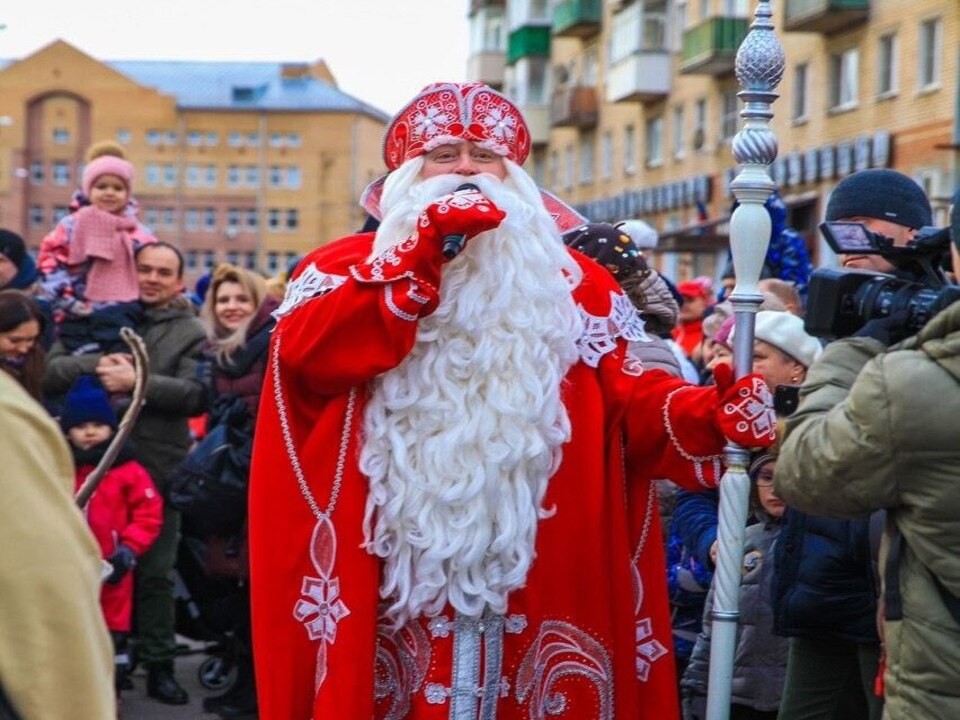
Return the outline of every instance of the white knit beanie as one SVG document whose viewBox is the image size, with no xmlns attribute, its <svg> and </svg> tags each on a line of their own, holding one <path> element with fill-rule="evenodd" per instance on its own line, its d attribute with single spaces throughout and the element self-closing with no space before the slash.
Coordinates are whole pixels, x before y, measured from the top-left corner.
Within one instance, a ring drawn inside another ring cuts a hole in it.
<svg viewBox="0 0 960 720">
<path fill-rule="evenodd" d="M 615 226 L 631 238 L 636 246 L 640 249 L 652 249 L 656 247 L 658 242 L 658 234 L 656 230 L 644 221 L 632 219 L 619 222 Z"/>
<path fill-rule="evenodd" d="M 805 331 L 803 320 L 792 313 L 780 311 L 759 311 L 756 316 L 754 338 L 767 343 L 793 358 L 807 368 L 813 364 L 822 352 L 822 346 L 819 340 Z M 735 334 L 735 327 L 730 334 L 731 347 Z"/>
</svg>

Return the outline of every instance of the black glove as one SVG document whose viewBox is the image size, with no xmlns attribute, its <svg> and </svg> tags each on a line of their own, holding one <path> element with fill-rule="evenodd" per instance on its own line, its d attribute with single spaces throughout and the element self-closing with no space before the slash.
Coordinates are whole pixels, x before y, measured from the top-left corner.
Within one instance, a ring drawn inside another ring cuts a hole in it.
<svg viewBox="0 0 960 720">
<path fill-rule="evenodd" d="M 112 555 L 108 558 L 108 562 L 113 566 L 113 572 L 106 578 L 105 583 L 113 585 L 119 583 L 136 564 L 136 556 L 133 550 L 123 544 L 119 544 Z"/>
<path fill-rule="evenodd" d="M 877 340 L 887 346 L 900 342 L 911 334 L 907 327 L 908 315 L 906 311 L 902 310 L 883 318 L 875 318 L 869 321 L 855 333 L 853 337 L 869 337 Z"/>
</svg>

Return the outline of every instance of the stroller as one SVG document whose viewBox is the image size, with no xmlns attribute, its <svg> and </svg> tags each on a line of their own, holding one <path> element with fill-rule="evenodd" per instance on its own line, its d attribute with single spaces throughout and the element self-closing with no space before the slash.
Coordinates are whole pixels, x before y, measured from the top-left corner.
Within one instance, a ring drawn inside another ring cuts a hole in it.
<svg viewBox="0 0 960 720">
<path fill-rule="evenodd" d="M 185 532 L 180 543 L 175 573 L 176 625 L 177 633 L 202 645 L 186 652 L 200 652 L 208 656 L 198 667 L 198 679 L 201 686 L 209 690 L 226 691 L 235 683 L 237 675 L 237 656 L 242 650 L 243 639 L 234 632 L 238 621 L 250 613 L 247 582 L 240 563 L 246 564 L 245 547 L 241 538 L 199 538 L 188 533 L 189 527 L 185 527 Z"/>
</svg>

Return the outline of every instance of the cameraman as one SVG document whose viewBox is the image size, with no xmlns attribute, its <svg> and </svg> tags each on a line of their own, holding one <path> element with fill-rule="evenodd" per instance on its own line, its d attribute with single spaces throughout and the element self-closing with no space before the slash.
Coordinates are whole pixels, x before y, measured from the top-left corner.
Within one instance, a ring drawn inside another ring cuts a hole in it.
<svg viewBox="0 0 960 720">
<path fill-rule="evenodd" d="M 960 302 L 955 302 L 932 319 L 916 336 L 888 349 L 905 332 L 895 319 L 871 320 L 857 336 L 829 344 L 803 384 L 798 411 L 789 418 L 775 478 L 777 493 L 791 506 L 808 512 L 864 519 L 873 511 L 887 508 L 886 528 L 880 556 L 885 663 L 886 718 L 960 718 L 960 579 L 960 440 Z M 871 170 L 853 175 L 838 186 L 828 206 L 827 219 L 861 221 L 871 229 L 905 243 L 917 227 L 930 224 L 929 204 L 917 185 L 897 173 Z M 883 258 L 857 256 L 842 258 L 845 267 L 865 268 Z M 888 180 L 879 191 L 873 180 Z M 891 270 L 874 265 L 868 269 Z"/>
</svg>

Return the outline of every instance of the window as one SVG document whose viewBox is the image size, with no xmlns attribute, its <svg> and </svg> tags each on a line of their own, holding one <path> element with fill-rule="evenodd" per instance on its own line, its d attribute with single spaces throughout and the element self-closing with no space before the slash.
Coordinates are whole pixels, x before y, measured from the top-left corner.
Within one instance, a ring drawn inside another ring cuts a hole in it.
<svg viewBox="0 0 960 720">
<path fill-rule="evenodd" d="M 236 208 L 228 208 L 226 214 L 226 220 L 228 228 L 237 228 L 240 224 L 240 209 Z"/>
<path fill-rule="evenodd" d="M 636 139 L 636 130 L 634 124 L 629 124 L 624 129 L 624 148 L 623 152 L 624 160 L 624 173 L 630 176 L 636 172 L 637 165 L 636 160 L 637 156 Z"/>
<path fill-rule="evenodd" d="M 253 132 L 249 132 L 246 137 L 246 144 L 251 147 L 258 147 L 260 144 L 260 137 L 259 133 Z"/>
<path fill-rule="evenodd" d="M 278 188 L 282 187 L 283 177 L 281 166 L 270 166 L 268 172 L 268 183 L 270 188 Z"/>
<path fill-rule="evenodd" d="M 672 150 L 674 158 L 679 159 L 683 158 L 685 154 L 684 114 L 684 109 L 682 105 L 674 108 L 672 116 Z"/>
<path fill-rule="evenodd" d="M 146 131 L 146 138 L 147 144 L 151 146 L 157 146 L 160 142 L 160 131 L 153 129 Z"/>
<path fill-rule="evenodd" d="M 217 212 L 215 208 L 208 207 L 203 210 L 203 220 L 204 230 L 208 232 L 212 232 L 216 230 L 217 224 Z"/>
<path fill-rule="evenodd" d="M 275 132 L 270 134 L 269 139 L 269 143 L 270 147 L 277 148 L 284 147 L 285 143 L 285 137 L 283 133 Z"/>
<path fill-rule="evenodd" d="M 249 165 L 245 167 L 245 184 L 247 187 L 256 188 L 260 186 L 260 172 L 258 167 L 254 165 Z"/>
<path fill-rule="evenodd" d="M 53 143 L 58 144 L 67 144 L 70 140 L 70 132 L 64 128 L 53 128 L 52 135 Z"/>
<path fill-rule="evenodd" d="M 721 101 L 720 136 L 721 140 L 727 141 L 736 134 L 738 127 L 738 114 L 739 108 L 738 99 L 736 93 L 731 91 L 723 94 Z"/>
<path fill-rule="evenodd" d="M 286 209 L 286 231 L 296 231 L 299 226 L 299 214 L 296 208 Z"/>
<path fill-rule="evenodd" d="M 301 137 L 299 133 L 287 133 L 287 143 L 290 148 L 297 148 L 301 147 Z"/>
<path fill-rule="evenodd" d="M 204 178 L 205 187 L 214 188 L 218 185 L 218 168 L 212 164 L 208 164 L 205 169 Z"/>
<path fill-rule="evenodd" d="M 175 229 L 177 222 L 177 215 L 176 210 L 172 207 L 165 207 L 162 212 L 162 222 L 164 226 L 169 229 Z"/>
<path fill-rule="evenodd" d="M 58 206 L 53 207 L 52 222 L 55 224 L 65 217 L 70 213 L 69 207 L 65 206 Z"/>
<path fill-rule="evenodd" d="M 130 131 L 126 129 L 119 129 L 116 134 L 117 142 L 123 145 L 126 145 L 130 143 L 132 139 L 132 135 Z"/>
<path fill-rule="evenodd" d="M 31 205 L 29 209 L 29 222 L 32 227 L 41 227 L 45 225 L 44 212 L 43 207 L 38 205 Z"/>
<path fill-rule="evenodd" d="M 219 137 L 217 132 L 213 131 L 208 131 L 205 136 L 205 144 L 210 147 L 213 147 L 217 145 L 219 141 Z"/>
<path fill-rule="evenodd" d="M 193 188 L 200 186 L 200 167 L 192 164 L 187 166 L 186 179 L 186 186 Z"/>
<path fill-rule="evenodd" d="M 279 270 L 279 253 L 273 251 L 267 252 L 267 270 L 270 274 L 275 273 Z"/>
<path fill-rule="evenodd" d="M 240 187 L 241 183 L 241 174 L 240 167 L 236 165 L 230 165 L 228 169 L 227 186 L 233 188 Z"/>
<path fill-rule="evenodd" d="M 159 219 L 159 211 L 155 208 L 147 208 L 144 212 L 144 222 L 148 227 L 153 228 L 157 226 Z"/>
<path fill-rule="evenodd" d="M 830 94 L 830 107 L 834 110 L 843 110 L 852 108 L 857 104 L 858 94 L 859 49 L 853 48 L 831 57 Z"/>
<path fill-rule="evenodd" d="M 239 252 L 234 250 L 226 252 L 226 262 L 231 265 L 236 266 L 239 264 Z"/>
<path fill-rule="evenodd" d="M 671 47 L 677 51 L 682 48 L 683 33 L 686 28 L 689 21 L 688 12 L 688 6 L 686 0 L 677 0 L 674 6 L 674 20 L 672 30 L 673 36 L 671 39 Z"/>
<path fill-rule="evenodd" d="M 203 252 L 203 264 L 205 269 L 212 269 L 215 264 L 215 252 L 211 250 L 207 250 Z"/>
<path fill-rule="evenodd" d="M 646 121 L 646 165 L 649 167 L 655 167 L 663 164 L 663 117 L 656 117 Z"/>
<path fill-rule="evenodd" d="M 174 187 L 177 183 L 177 166 L 173 164 L 165 164 L 163 167 L 163 184 L 168 187 Z"/>
<path fill-rule="evenodd" d="M 286 171 L 286 187 L 290 189 L 300 189 L 302 184 L 302 174 L 299 166 L 289 166 Z"/>
<path fill-rule="evenodd" d="M 698 98 L 695 103 L 694 124 L 694 130 L 692 140 L 692 145 L 695 150 L 700 151 L 705 147 L 706 143 L 707 117 L 707 102 L 706 98 Z"/>
<path fill-rule="evenodd" d="M 191 270 L 195 270 L 197 268 L 198 260 L 198 250 L 188 250 L 185 254 L 185 262 L 187 269 Z"/>
<path fill-rule="evenodd" d="M 246 269 L 251 270 L 256 270 L 256 263 L 257 259 L 256 252 L 248 251 L 245 255 L 245 265 Z"/>
<path fill-rule="evenodd" d="M 63 161 L 53 161 L 51 169 L 52 181 L 54 185 L 63 186 L 70 184 L 70 163 Z"/>
<path fill-rule="evenodd" d="M 189 131 L 187 134 L 187 142 L 188 146 L 193 147 L 199 147 L 202 143 L 202 135 L 200 131 Z"/>
<path fill-rule="evenodd" d="M 44 166 L 42 162 L 35 161 L 30 164 L 30 178 L 32 184 L 42 184 L 44 181 Z"/>
<path fill-rule="evenodd" d="M 588 184 L 593 182 L 595 155 L 595 137 L 594 133 L 590 132 L 582 135 L 580 139 L 579 148 L 579 158 L 580 162 L 579 175 L 579 180 L 581 184 Z"/>
<path fill-rule="evenodd" d="M 231 147 L 240 147 L 242 144 L 242 137 L 241 133 L 237 132 L 230 132 L 228 136 L 228 145 Z"/>
<path fill-rule="evenodd" d="M 877 94 L 882 97 L 895 94 L 897 90 L 898 48 L 896 34 L 892 33 L 880 38 L 878 42 L 877 63 Z"/>
<path fill-rule="evenodd" d="M 172 146 L 176 146 L 178 139 L 178 134 L 174 131 L 167 131 L 165 137 L 166 144 Z"/>
<path fill-rule="evenodd" d="M 254 230 L 259 227 L 259 219 L 257 210 L 252 208 L 246 210 L 246 225 L 248 229 Z"/>
<path fill-rule="evenodd" d="M 793 81 L 792 114 L 792 122 L 799 123 L 807 121 L 809 111 L 808 106 L 808 87 L 809 65 L 805 63 L 801 63 L 794 66 Z"/>
<path fill-rule="evenodd" d="M 280 228 L 280 209 L 272 208 L 268 210 L 268 221 L 267 225 L 269 231 L 278 231 Z"/>
<path fill-rule="evenodd" d="M 935 85 L 939 85 L 941 73 L 942 39 L 942 21 L 939 17 L 921 22 L 919 44 L 920 49 L 919 56 L 919 85 L 921 89 L 927 88 Z"/>
<path fill-rule="evenodd" d="M 187 208 L 185 215 L 185 226 L 187 231 L 198 231 L 200 224 L 200 211 L 196 208 Z"/>
<path fill-rule="evenodd" d="M 612 177 L 613 171 L 613 140 L 611 131 L 605 131 L 602 136 L 601 141 L 601 179 L 608 180 Z"/>
<path fill-rule="evenodd" d="M 161 180 L 161 173 L 160 166 L 154 163 L 148 163 L 146 167 L 146 171 L 145 175 L 146 179 L 146 184 L 149 186 L 156 186 L 160 184 Z"/>
</svg>

